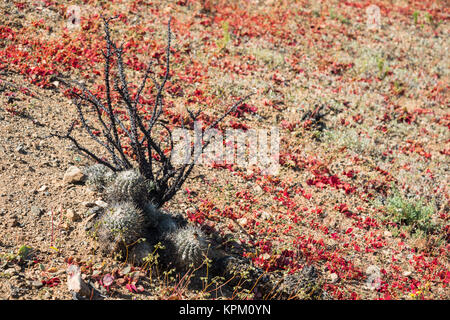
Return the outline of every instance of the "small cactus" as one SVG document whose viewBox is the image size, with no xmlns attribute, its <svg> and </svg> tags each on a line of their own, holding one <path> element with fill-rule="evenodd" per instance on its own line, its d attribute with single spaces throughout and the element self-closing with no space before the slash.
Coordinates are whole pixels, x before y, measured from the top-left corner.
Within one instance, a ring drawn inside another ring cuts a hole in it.
<svg viewBox="0 0 450 320">
<path fill-rule="evenodd" d="M 84 173 L 87 177 L 86 181 L 86 185 L 93 190 L 96 191 L 103 192 L 106 187 L 109 184 L 115 179 L 116 173 L 109 168 L 104 165 L 100 164 L 96 164 L 85 168 Z"/>
<path fill-rule="evenodd" d="M 172 255 L 173 262 L 179 267 L 188 267 L 192 266 L 197 267 L 203 263 L 208 249 L 208 244 L 202 231 L 195 227 L 189 225 L 185 227 L 178 229 L 167 236 L 170 246 L 168 246 L 169 251 Z"/>
<path fill-rule="evenodd" d="M 128 201 L 132 201 L 135 203 L 140 203 L 146 200 L 148 195 L 148 184 L 145 179 L 140 173 L 135 170 L 127 170 L 118 173 L 116 179 L 107 187 L 106 191 L 108 199 L 114 202 Z"/>
<path fill-rule="evenodd" d="M 145 217 L 140 209 L 136 208 L 134 204 L 129 202 L 122 202 L 114 205 L 105 212 L 100 221 L 99 227 L 97 231 L 98 239 L 103 251 L 115 252 L 120 251 L 123 246 L 130 245 L 137 241 L 139 239 L 145 237 L 146 220 Z"/>
</svg>

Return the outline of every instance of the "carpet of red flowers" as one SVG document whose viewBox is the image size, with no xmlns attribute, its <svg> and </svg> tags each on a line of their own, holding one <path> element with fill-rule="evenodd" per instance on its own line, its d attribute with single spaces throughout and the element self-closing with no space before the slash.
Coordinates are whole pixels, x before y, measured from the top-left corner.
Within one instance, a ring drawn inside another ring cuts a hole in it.
<svg viewBox="0 0 450 320">
<path fill-rule="evenodd" d="M 46 90 L 66 90 L 56 77 L 61 75 L 84 81 L 99 96 L 104 96 L 102 54 L 104 43 L 101 15 L 119 17 L 111 23 L 114 39 L 124 44 L 128 76 L 137 83 L 150 60 L 165 62 L 166 26 L 170 16 L 174 35 L 171 77 L 167 87 L 165 116 L 172 129 L 189 120 L 183 108 L 204 108 L 200 119 L 206 124 L 211 123 L 238 98 L 254 91 L 255 95 L 222 123 L 221 128 L 269 128 L 274 125 L 280 128 L 280 173 L 274 176 L 261 174 L 258 168 L 241 168 L 233 164 L 197 168 L 177 197 L 166 205 L 169 210 L 186 207 L 186 216 L 209 233 L 231 237 L 244 248 L 242 254 L 263 270 L 294 272 L 309 264 L 316 266 L 325 279 L 323 287 L 333 299 L 449 299 L 449 264 L 450 235 L 448 181 L 450 129 L 448 52 L 449 10 L 444 1 L 262 1 L 189 0 L 169 1 L 102 1 L 86 0 L 73 2 L 82 10 L 80 28 L 69 28 L 68 4 L 50 0 L 3 3 L 0 21 L 0 72 L 19 74 L 29 85 L 20 89 L 21 93 L 32 96 L 36 86 Z M 420 233 L 398 221 L 389 220 L 387 204 L 395 189 L 406 199 L 418 199 L 433 207 L 432 223 L 436 226 L 432 232 Z M 376 30 L 367 30 L 365 10 L 371 3 L 380 7 L 382 27 Z M 370 266 L 378 268 L 380 283 L 376 288 L 367 287 Z M 151 85 L 140 100 L 144 112 L 154 104 Z M 321 119 L 303 116 L 323 105 L 326 113 Z M 156 74 L 163 74 L 163 68 L 156 67 Z"/>
</svg>

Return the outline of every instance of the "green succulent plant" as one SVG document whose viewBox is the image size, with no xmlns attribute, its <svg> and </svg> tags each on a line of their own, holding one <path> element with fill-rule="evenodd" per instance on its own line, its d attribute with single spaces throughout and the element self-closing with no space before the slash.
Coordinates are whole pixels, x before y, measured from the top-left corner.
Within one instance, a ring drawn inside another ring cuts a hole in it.
<svg viewBox="0 0 450 320">
<path fill-rule="evenodd" d="M 146 180 L 138 171 L 134 170 L 126 170 L 118 173 L 116 178 L 106 189 L 106 195 L 108 199 L 112 202 L 131 201 L 137 204 L 141 203 L 147 200 L 149 188 L 149 184 Z"/>
<path fill-rule="evenodd" d="M 95 164 L 84 169 L 84 174 L 87 176 L 86 181 L 86 185 L 93 190 L 101 192 L 104 191 L 107 186 L 108 185 L 113 182 L 116 177 L 116 173 L 112 170 L 106 166 L 101 164 Z"/>
<path fill-rule="evenodd" d="M 108 208 L 101 218 L 97 232 L 98 240 L 103 251 L 112 252 L 120 251 L 125 246 L 133 244 L 141 238 L 145 237 L 147 222 L 143 212 L 132 203 L 130 202 L 123 202 L 121 203 L 117 203 Z"/>
<path fill-rule="evenodd" d="M 177 267 L 199 267 L 205 260 L 208 249 L 208 243 L 204 234 L 199 228 L 189 225 L 183 228 L 180 228 L 169 234 L 167 237 L 169 243 L 168 250 L 172 257 L 173 261 Z"/>
</svg>

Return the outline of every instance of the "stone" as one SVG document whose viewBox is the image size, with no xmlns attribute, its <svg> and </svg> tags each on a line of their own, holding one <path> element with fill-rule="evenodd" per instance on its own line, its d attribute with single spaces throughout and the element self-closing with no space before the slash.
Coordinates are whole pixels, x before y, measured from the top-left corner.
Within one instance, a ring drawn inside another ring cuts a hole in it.
<svg viewBox="0 0 450 320">
<path fill-rule="evenodd" d="M 70 265 L 67 270 L 67 285 L 70 292 L 72 292 L 80 294 L 83 296 L 89 296 L 90 291 L 88 286 L 82 279 L 81 275 L 81 271 L 79 267 L 75 265 Z"/>
<path fill-rule="evenodd" d="M 43 287 L 43 285 L 42 281 L 38 280 L 34 280 L 36 281 L 31 281 L 30 283 L 31 287 L 39 289 L 39 288 Z"/>
<path fill-rule="evenodd" d="M 338 282 L 339 278 L 339 276 L 335 273 L 331 273 L 329 277 L 331 285 L 332 284 L 333 284 L 337 282 Z"/>
<path fill-rule="evenodd" d="M 81 218 L 79 214 L 77 213 L 72 209 L 67 209 L 66 213 L 66 217 L 71 221 L 73 222 L 77 222 L 81 220 Z"/>
<path fill-rule="evenodd" d="M 108 207 L 108 203 L 105 203 L 107 202 L 101 200 L 97 200 L 96 202 L 95 200 L 95 204 L 100 207 L 104 208 Z"/>
<path fill-rule="evenodd" d="M 103 208 L 98 206 L 95 206 L 93 207 L 88 210 L 87 209 L 86 215 L 88 216 L 92 216 L 92 215 L 96 216 L 97 215 L 103 211 Z"/>
<path fill-rule="evenodd" d="M 272 220 L 272 215 L 270 213 L 263 211 L 265 212 L 261 212 L 261 219 L 266 220 Z"/>
<path fill-rule="evenodd" d="M 15 274 L 16 272 L 17 271 L 13 268 L 9 268 L 5 270 L 4 273 L 6 275 L 11 276 Z"/>
<path fill-rule="evenodd" d="M 66 184 L 73 184 L 82 182 L 85 178 L 85 176 L 81 169 L 75 166 L 70 166 L 65 173 L 63 178 L 63 182 Z"/>
<path fill-rule="evenodd" d="M 27 152 L 23 146 L 24 145 L 18 145 L 15 149 L 15 151 L 21 154 L 27 154 Z"/>
<path fill-rule="evenodd" d="M 67 270 L 67 284 L 69 292 L 72 294 L 73 298 L 77 300 L 82 299 L 94 299 L 96 300 L 104 297 L 99 294 L 98 290 L 96 290 L 84 281 L 81 272 L 80 267 L 76 265 L 70 265 Z"/>
<path fill-rule="evenodd" d="M 237 221 L 241 227 L 245 227 L 246 226 L 248 221 L 247 218 L 243 217 L 245 218 L 241 218 L 237 220 Z"/>
<path fill-rule="evenodd" d="M 30 210 L 31 214 L 34 216 L 40 217 L 43 214 L 44 210 L 36 206 L 32 206 Z"/>
</svg>

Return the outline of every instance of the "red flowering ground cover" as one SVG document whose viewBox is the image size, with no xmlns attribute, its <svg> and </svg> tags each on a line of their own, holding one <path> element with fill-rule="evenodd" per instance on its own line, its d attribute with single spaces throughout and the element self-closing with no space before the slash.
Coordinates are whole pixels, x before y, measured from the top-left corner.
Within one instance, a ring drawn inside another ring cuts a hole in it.
<svg viewBox="0 0 450 320">
<path fill-rule="evenodd" d="M 166 23 L 172 17 L 173 42 L 171 79 L 167 86 L 165 117 L 171 129 L 189 121 L 184 107 L 205 109 L 200 119 L 207 124 L 215 120 L 233 100 L 255 90 L 256 94 L 222 123 L 221 128 L 269 128 L 275 124 L 280 130 L 280 172 L 276 176 L 264 175 L 256 168 L 241 168 L 235 165 L 198 166 L 177 196 L 164 206 L 170 211 L 179 212 L 213 236 L 223 240 L 265 271 L 292 273 L 313 264 L 321 273 L 321 286 L 332 299 L 449 299 L 450 263 L 449 187 L 450 123 L 448 85 L 449 9 L 445 1 L 229 1 L 221 0 L 139 1 L 73 1 L 80 9 L 80 28 L 72 27 L 67 4 L 49 0 L 0 3 L 0 133 L 1 145 L 0 298 L 71 299 L 64 285 L 66 261 L 78 260 L 86 277 L 100 284 L 107 283 L 108 293 L 113 298 L 214 298 L 216 293 L 190 291 L 184 279 L 175 278 L 178 286 L 164 280 L 158 281 L 147 271 L 135 267 L 124 271 L 122 263 L 100 256 L 84 233 L 83 222 L 68 218 L 70 213 L 85 212 L 87 203 L 98 198 L 81 186 L 65 186 L 60 181 L 66 167 L 87 164 L 68 143 L 49 137 L 50 132 L 65 129 L 76 116 L 68 91 L 56 76 L 81 80 L 100 96 L 104 94 L 101 50 L 104 46 L 101 15 L 119 16 L 111 25 L 114 37 L 124 44 L 128 76 L 137 82 L 149 60 L 164 62 Z M 366 8 L 373 3 L 380 9 L 381 28 L 368 30 Z M 151 85 L 140 100 L 144 112 L 154 104 Z M 233 298 L 258 298 L 254 292 L 240 293 Z M 17 263 L 29 253 L 34 257 L 25 263 Z"/>
</svg>

